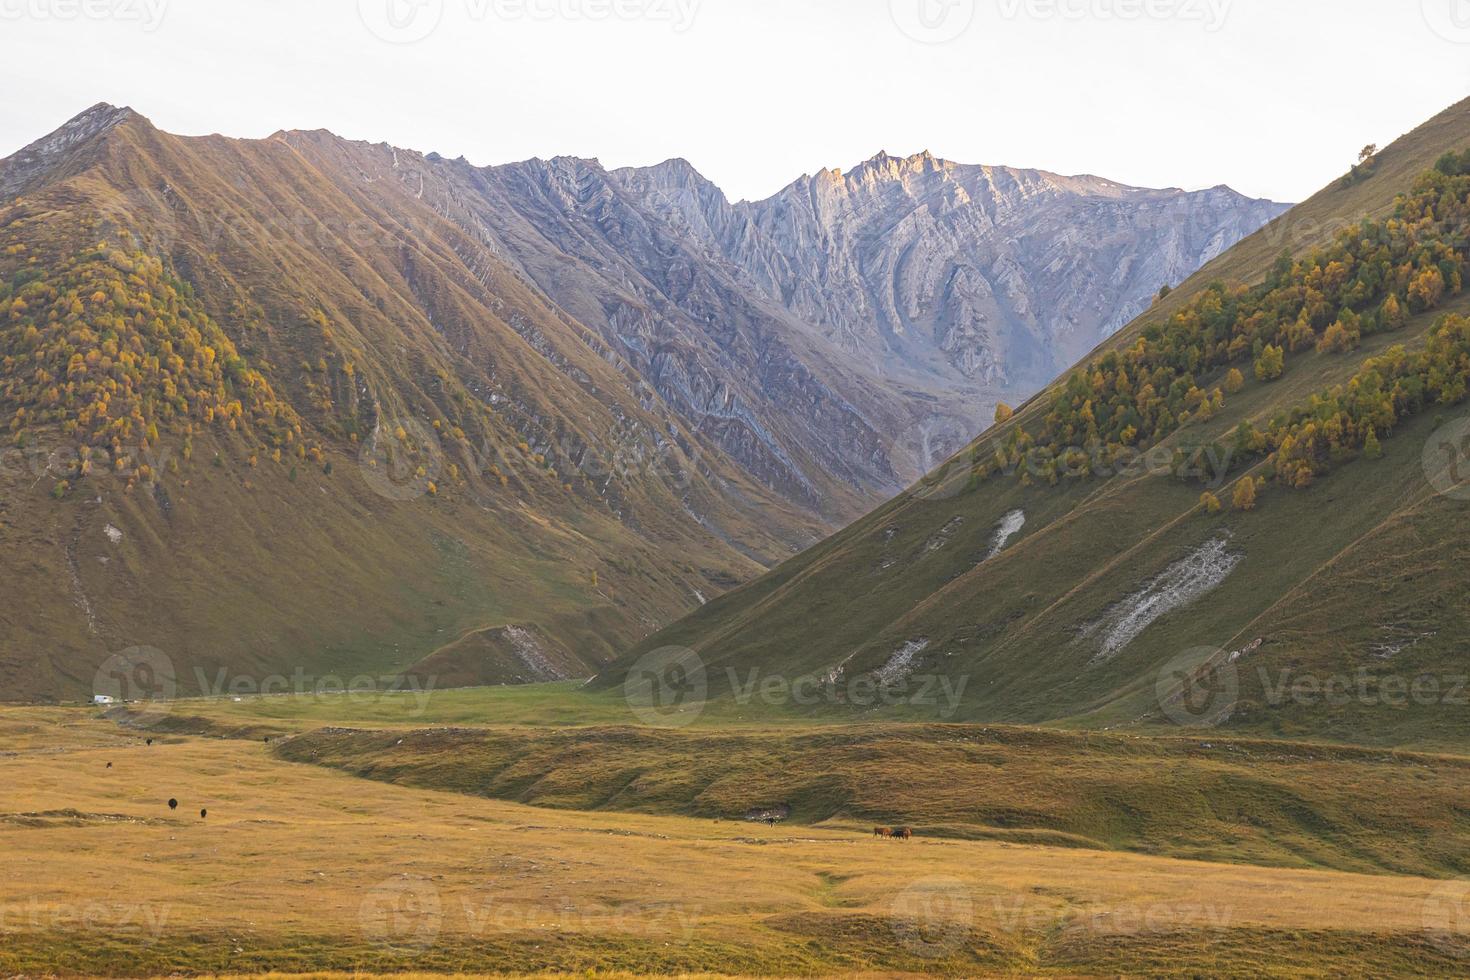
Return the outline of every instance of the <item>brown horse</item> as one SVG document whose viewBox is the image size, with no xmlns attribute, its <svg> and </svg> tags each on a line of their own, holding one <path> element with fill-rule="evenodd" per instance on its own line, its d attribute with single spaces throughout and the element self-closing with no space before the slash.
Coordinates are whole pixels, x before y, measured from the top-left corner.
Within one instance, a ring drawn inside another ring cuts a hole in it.
<svg viewBox="0 0 1470 980">
<path fill-rule="evenodd" d="M 910 840 L 913 836 L 913 831 L 908 826 L 894 830 L 892 836 L 898 839 L 906 841 Z"/>
<path fill-rule="evenodd" d="M 873 833 L 875 837 L 888 838 L 894 836 L 894 832 L 892 828 L 886 827 L 875 827 Z"/>
</svg>

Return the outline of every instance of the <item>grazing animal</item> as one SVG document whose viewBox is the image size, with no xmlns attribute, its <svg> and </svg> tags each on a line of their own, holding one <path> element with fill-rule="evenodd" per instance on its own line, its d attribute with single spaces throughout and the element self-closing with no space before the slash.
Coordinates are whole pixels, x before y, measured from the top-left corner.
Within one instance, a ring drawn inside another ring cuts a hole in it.
<svg viewBox="0 0 1470 980">
<path fill-rule="evenodd" d="M 105 768 L 109 769 L 113 768 L 113 764 L 111 762 L 107 762 Z"/>
<path fill-rule="evenodd" d="M 200 819 L 205 819 L 207 816 L 207 809 L 201 809 L 200 814 Z"/>
<path fill-rule="evenodd" d="M 168 805 L 171 810 L 176 810 L 178 806 L 178 799 L 170 798 L 168 802 Z"/>
<path fill-rule="evenodd" d="M 151 738 L 147 738 L 145 744 L 149 746 L 153 745 L 153 739 Z"/>
<path fill-rule="evenodd" d="M 886 827 L 875 827 L 873 833 L 875 837 L 884 838 L 892 837 L 894 832 L 892 828 Z"/>
<path fill-rule="evenodd" d="M 905 841 L 910 840 L 913 836 L 913 832 L 911 828 L 903 827 L 895 830 L 893 834 L 894 837 Z"/>
</svg>

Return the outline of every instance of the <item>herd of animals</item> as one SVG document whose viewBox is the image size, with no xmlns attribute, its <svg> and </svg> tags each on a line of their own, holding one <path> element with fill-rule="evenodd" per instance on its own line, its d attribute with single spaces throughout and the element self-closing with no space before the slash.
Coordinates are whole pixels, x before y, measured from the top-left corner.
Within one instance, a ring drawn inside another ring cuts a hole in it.
<svg viewBox="0 0 1470 980">
<path fill-rule="evenodd" d="M 166 802 L 171 811 L 177 810 L 179 803 L 176 798 L 171 798 Z M 200 819 L 207 819 L 208 812 L 206 808 L 202 808 L 199 813 Z M 153 738 L 146 738 L 145 744 L 151 747 L 153 744 Z M 113 762 L 106 762 L 105 768 L 109 770 L 113 768 Z"/>
<path fill-rule="evenodd" d="M 897 839 L 907 841 L 913 837 L 913 832 L 911 828 L 905 827 L 894 828 L 886 827 L 875 827 L 873 832 L 875 837 Z"/>
</svg>

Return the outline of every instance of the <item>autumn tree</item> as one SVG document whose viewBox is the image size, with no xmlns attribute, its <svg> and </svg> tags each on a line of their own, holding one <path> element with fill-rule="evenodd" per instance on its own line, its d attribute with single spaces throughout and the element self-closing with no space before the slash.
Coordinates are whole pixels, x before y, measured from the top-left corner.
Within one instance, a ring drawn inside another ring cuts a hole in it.
<svg viewBox="0 0 1470 980">
<path fill-rule="evenodd" d="M 1446 286 L 1444 277 L 1437 267 L 1431 266 L 1420 271 L 1410 284 L 1408 292 L 1409 304 L 1412 311 L 1420 312 L 1436 307 L 1445 293 Z"/>
<path fill-rule="evenodd" d="M 1232 498 L 1232 506 L 1237 511 L 1250 511 L 1255 508 L 1257 500 L 1257 485 L 1254 478 L 1248 476 L 1237 482 Z"/>
<path fill-rule="evenodd" d="M 1403 309 L 1402 305 L 1395 294 L 1389 294 L 1382 306 L 1380 314 L 1380 321 L 1384 329 L 1391 330 L 1397 330 L 1404 326 L 1407 320 L 1407 316 Z"/>
<path fill-rule="evenodd" d="M 1317 348 L 1320 352 L 1333 353 L 1345 353 L 1356 347 L 1360 339 L 1359 333 L 1355 330 L 1350 330 L 1340 318 L 1328 328 L 1318 343 Z"/>
<path fill-rule="evenodd" d="M 1369 428 L 1367 436 L 1364 442 L 1363 451 L 1365 457 L 1371 460 L 1375 460 L 1380 458 L 1382 454 L 1382 448 L 1375 430 L 1373 428 Z"/>
<path fill-rule="evenodd" d="M 1274 345 L 1266 345 L 1254 365 L 1255 376 L 1259 381 L 1267 382 L 1278 379 L 1284 372 L 1284 349 Z"/>
</svg>

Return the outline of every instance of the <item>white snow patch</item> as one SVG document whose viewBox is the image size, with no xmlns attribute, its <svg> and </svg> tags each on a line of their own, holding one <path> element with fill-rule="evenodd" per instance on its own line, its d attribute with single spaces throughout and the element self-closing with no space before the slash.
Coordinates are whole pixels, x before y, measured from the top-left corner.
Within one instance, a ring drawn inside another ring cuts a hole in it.
<svg viewBox="0 0 1470 980">
<path fill-rule="evenodd" d="M 1096 664 L 1112 659 L 1151 625 L 1171 611 L 1191 604 L 1220 585 L 1236 568 L 1245 555 L 1227 551 L 1227 538 L 1217 538 L 1204 544 L 1187 556 L 1171 565 L 1136 592 L 1107 609 L 1101 619 L 1082 627 L 1081 636 L 1092 637 L 1101 633 L 1100 649 L 1090 662 Z"/>
<path fill-rule="evenodd" d="M 1023 528 L 1026 523 L 1026 516 L 1023 510 L 1014 510 L 1005 515 L 998 526 L 992 542 L 991 549 L 985 559 L 989 560 L 999 555 L 1011 538 Z"/>
<path fill-rule="evenodd" d="M 1400 625 L 1391 625 L 1380 627 L 1386 641 L 1371 645 L 1370 651 L 1374 659 L 1383 660 L 1391 659 L 1406 650 L 1410 650 L 1418 646 L 1422 641 L 1437 636 L 1437 631 L 1419 632 Z"/>
<path fill-rule="evenodd" d="M 913 671 L 915 657 L 929 646 L 929 639 L 910 640 L 892 654 L 888 661 L 881 667 L 874 671 L 874 675 L 882 685 L 889 685 L 906 678 Z"/>
<path fill-rule="evenodd" d="M 834 667 L 829 670 L 827 674 L 823 676 L 822 680 L 825 685 L 831 686 L 839 683 L 845 674 L 847 664 L 857 655 L 855 650 Z"/>
<path fill-rule="evenodd" d="M 948 522 L 926 543 L 924 551 L 927 554 L 939 550 L 947 545 L 956 531 L 965 523 L 965 518 L 959 515 Z"/>
<path fill-rule="evenodd" d="M 1262 646 L 1265 642 L 1265 638 L 1257 638 L 1250 644 L 1240 650 L 1235 651 L 1230 654 L 1228 658 L 1228 662 L 1233 664 L 1256 653 Z"/>
<path fill-rule="evenodd" d="M 104 533 L 114 546 L 122 541 L 123 537 L 123 532 L 119 529 L 109 523 L 104 527 Z"/>
<path fill-rule="evenodd" d="M 566 679 L 564 674 L 546 657 L 535 637 L 529 630 L 519 626 L 508 626 L 503 629 L 503 634 L 510 643 L 514 652 L 523 665 L 541 677 L 556 680 Z"/>
</svg>

